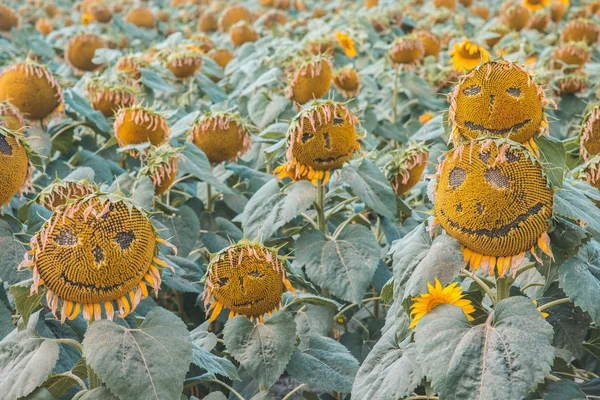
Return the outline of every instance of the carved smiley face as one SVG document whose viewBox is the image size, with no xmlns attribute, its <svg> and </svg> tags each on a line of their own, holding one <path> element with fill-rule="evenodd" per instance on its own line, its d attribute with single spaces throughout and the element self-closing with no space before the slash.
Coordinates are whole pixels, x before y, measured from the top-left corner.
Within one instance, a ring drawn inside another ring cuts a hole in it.
<svg viewBox="0 0 600 400">
<path fill-rule="evenodd" d="M 515 256 L 532 248 L 546 231 L 548 221 L 552 215 L 553 193 L 540 165 L 532 160 L 531 155 L 521 148 L 504 143 L 499 149 L 494 141 L 474 142 L 472 149 L 466 145 L 451 152 L 440 167 L 435 206 L 437 218 L 444 229 L 452 236 L 469 249 L 483 255 L 499 257 Z M 455 153 L 463 149 L 462 153 L 455 157 Z"/>
<path fill-rule="evenodd" d="M 63 219 L 62 215 L 55 213 L 50 222 L 54 226 L 36 258 L 36 265 L 41 278 L 52 292 L 64 300 L 82 303 L 95 303 L 117 299 L 132 291 L 140 282 L 149 270 L 155 255 L 156 237 L 152 224 L 135 206 L 130 212 L 126 204 L 120 202 L 112 203 L 108 209 L 100 201 L 94 201 L 92 210 L 85 204 L 81 205 L 74 214 Z M 98 218 L 93 214 L 102 215 Z"/>
<path fill-rule="evenodd" d="M 450 98 L 451 106 L 449 112 L 449 118 L 453 122 L 455 139 L 459 136 L 470 139 L 487 136 L 508 138 L 519 143 L 524 143 L 530 140 L 541 129 L 543 122 L 543 110 L 545 103 L 545 98 L 542 91 L 532 80 L 528 72 L 516 64 L 506 61 L 485 63 L 464 77 L 455 88 Z"/>
</svg>

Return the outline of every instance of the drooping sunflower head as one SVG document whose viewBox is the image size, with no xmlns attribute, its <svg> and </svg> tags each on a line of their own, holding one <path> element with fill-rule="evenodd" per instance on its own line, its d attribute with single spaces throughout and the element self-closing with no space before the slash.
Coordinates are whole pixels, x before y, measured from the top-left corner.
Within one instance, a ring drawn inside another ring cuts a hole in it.
<svg viewBox="0 0 600 400">
<path fill-rule="evenodd" d="M 102 79 L 97 78 L 95 79 L 89 79 L 86 83 L 86 90 L 91 98 L 91 103 L 93 108 L 101 112 L 105 117 L 111 117 L 115 115 L 119 109 L 126 107 L 131 107 L 135 105 L 137 101 L 138 89 L 128 85 L 118 84 L 114 84 Z"/>
<path fill-rule="evenodd" d="M 17 12 L 13 9 L 5 5 L 0 5 L 0 31 L 5 32 L 9 32 L 13 28 L 18 28 L 20 24 L 20 18 Z"/>
<path fill-rule="evenodd" d="M 531 141 L 536 134 L 544 131 L 547 127 L 544 109 L 549 103 L 542 89 L 535 84 L 530 73 L 518 64 L 507 61 L 493 61 L 482 65 L 467 75 L 463 76 L 449 97 L 450 105 L 448 117 L 453 126 L 452 139 L 456 144 L 461 138 L 470 139 L 487 136 L 504 137 L 522 143 L 530 143 L 535 149 L 535 144 Z"/>
<path fill-rule="evenodd" d="M 87 179 L 78 180 L 66 178 L 67 179 L 56 179 L 54 182 L 43 188 L 33 201 L 36 203 L 41 205 L 51 211 L 54 211 L 65 204 L 85 196 L 100 192 L 98 186 Z"/>
<path fill-rule="evenodd" d="M 551 84 L 557 96 L 573 95 L 585 91 L 589 87 L 590 83 L 589 79 L 587 75 L 581 72 L 576 72 L 569 74 L 563 74 L 555 77 Z"/>
<path fill-rule="evenodd" d="M 131 107 L 121 108 L 118 112 L 114 124 L 114 131 L 120 147 L 125 147 L 131 145 L 136 145 L 149 142 L 152 146 L 158 146 L 167 142 L 169 139 L 171 132 L 162 113 L 153 108 L 144 107 L 140 105 L 136 105 Z"/>
<path fill-rule="evenodd" d="M 237 22 L 244 21 L 250 24 L 252 23 L 253 17 L 250 11 L 246 8 L 239 4 L 231 4 L 228 8 L 224 10 L 218 22 L 220 31 L 227 33 Z"/>
<path fill-rule="evenodd" d="M 234 58 L 233 54 L 227 49 L 212 49 L 208 54 L 209 57 L 222 68 L 225 69 L 225 68 L 230 61 Z"/>
<path fill-rule="evenodd" d="M 428 293 L 423 293 L 416 297 L 411 298 L 414 303 L 410 306 L 412 321 L 409 327 L 414 328 L 422 317 L 433 310 L 437 306 L 445 304 L 453 305 L 461 308 L 470 322 L 474 319 L 470 314 L 476 311 L 470 300 L 464 299 L 464 295 L 461 286 L 457 286 L 457 281 L 443 287 L 437 277 L 435 280 L 435 286 L 428 282 Z"/>
<path fill-rule="evenodd" d="M 262 322 L 264 314 L 272 315 L 281 305 L 281 296 L 286 290 L 296 293 L 286 276 L 284 264 L 286 259 L 278 256 L 278 250 L 265 247 L 258 243 L 243 240 L 238 243 L 224 249 L 214 256 L 209 264 L 205 278 L 205 289 L 203 296 L 207 315 L 210 314 L 209 321 L 214 321 L 218 316 L 224 307 L 230 310 L 229 318 L 238 315 L 242 315 Z"/>
<path fill-rule="evenodd" d="M 106 48 L 107 46 L 106 42 L 98 35 L 84 33 L 76 35 L 70 39 L 65 50 L 65 59 L 70 66 L 78 73 L 97 70 L 102 65 L 96 64 L 92 61 L 97 49 Z"/>
<path fill-rule="evenodd" d="M 517 31 L 521 30 L 527 26 L 531 17 L 531 11 L 526 7 L 518 3 L 510 5 L 504 10 L 503 15 L 503 20 L 506 25 L 512 30 Z"/>
<path fill-rule="evenodd" d="M 600 103 L 597 103 L 590 106 L 585 115 L 583 121 L 579 134 L 580 140 L 580 154 L 585 161 L 596 155 L 600 154 Z"/>
<path fill-rule="evenodd" d="M 156 26 L 156 19 L 153 13 L 148 9 L 143 7 L 139 7 L 130 10 L 125 17 L 125 21 L 134 25 L 141 28 L 152 29 Z"/>
<path fill-rule="evenodd" d="M 141 77 L 141 73 L 138 68 L 147 68 L 149 65 L 141 56 L 135 55 L 120 56 L 114 67 L 115 71 L 120 72 L 126 75 L 130 78 L 134 80 L 139 80 Z"/>
<path fill-rule="evenodd" d="M 250 24 L 245 21 L 241 21 L 233 25 L 229 30 L 229 34 L 231 42 L 236 46 L 240 46 L 248 42 L 254 42 L 259 39 L 259 35 Z"/>
<path fill-rule="evenodd" d="M 100 0 L 85 0 L 81 5 L 81 10 L 84 14 L 91 15 L 95 21 L 102 23 L 108 23 L 112 18 L 112 12 L 110 8 Z"/>
<path fill-rule="evenodd" d="M 466 263 L 470 263 L 472 270 L 480 268 L 493 275 L 495 266 L 499 276 L 504 276 L 512 266 L 513 274 L 528 250 L 536 257 L 535 245 L 551 256 L 547 231 L 553 205 L 553 193 L 542 167 L 532 154 L 518 143 L 504 139 L 479 139 L 456 148 L 449 152 L 439 164 L 437 186 L 435 190 L 435 211 L 437 220 L 447 233 L 459 241 L 463 247 Z"/>
<path fill-rule="evenodd" d="M 490 15 L 490 11 L 488 7 L 483 4 L 479 4 L 481 5 L 477 5 L 470 7 L 470 15 L 474 15 L 479 17 L 485 21 L 487 21 Z"/>
<path fill-rule="evenodd" d="M 156 58 L 162 62 L 165 67 L 171 71 L 176 78 L 181 79 L 189 78 L 199 71 L 202 65 L 203 61 L 202 57 L 204 53 L 199 49 L 194 48 L 180 47 L 182 48 L 170 49 L 168 48 L 161 51 L 157 54 Z"/>
<path fill-rule="evenodd" d="M 218 24 L 217 13 L 213 11 L 209 11 L 202 14 L 198 22 L 198 30 L 205 33 L 216 32 L 219 26 Z"/>
<path fill-rule="evenodd" d="M 28 59 L 27 61 L 12 65 L 5 68 L 0 75 L 0 101 L 4 101 L 8 100 L 11 104 L 18 108 L 24 117 L 31 120 L 40 120 L 45 118 L 55 111 L 62 102 L 63 98 L 63 92 L 59 83 L 46 67 Z"/>
<path fill-rule="evenodd" d="M 456 9 L 458 2 L 457 0 L 434 0 L 434 5 L 438 8 L 444 8 L 453 11 Z"/>
<path fill-rule="evenodd" d="M 558 24 L 562 19 L 565 14 L 567 9 L 569 5 L 569 0 L 553 0 L 550 6 L 551 15 L 552 21 Z"/>
<path fill-rule="evenodd" d="M 335 51 L 335 45 L 334 41 L 327 37 L 319 37 L 321 38 L 312 39 L 306 42 L 306 51 L 313 55 L 324 55 L 326 54 L 333 55 Z"/>
<path fill-rule="evenodd" d="M 468 39 L 464 39 L 463 41 L 455 43 L 449 53 L 451 57 L 451 63 L 454 69 L 460 72 L 468 71 L 489 60 L 490 56 L 489 52 L 483 47 L 473 42 Z"/>
<path fill-rule="evenodd" d="M 418 183 L 428 162 L 429 154 L 427 146 L 421 142 L 415 142 L 406 147 L 394 151 L 392 155 L 392 159 L 388 162 L 384 168 L 384 173 L 387 179 L 391 184 L 398 196 L 404 194 Z"/>
<path fill-rule="evenodd" d="M 233 160 L 243 155 L 249 150 L 251 143 L 251 132 L 253 128 L 242 119 L 239 114 L 231 112 L 216 111 L 204 114 L 197 119 L 188 133 L 188 140 L 192 142 L 202 150 L 207 156 L 211 163 L 219 163 L 226 161 Z"/>
<path fill-rule="evenodd" d="M 18 108 L 13 105 L 8 101 L 2 101 L 0 104 L 0 125 L 1 125 L 9 129 L 9 130 L 18 131 L 22 130 L 25 126 L 25 122 L 23 117 Z"/>
<path fill-rule="evenodd" d="M 271 10 L 265 14 L 262 18 L 262 23 L 265 28 L 272 29 L 276 28 L 278 26 L 284 26 L 287 22 L 287 16 L 285 12 L 275 10 Z"/>
<path fill-rule="evenodd" d="M 522 0 L 521 4 L 532 12 L 538 11 L 542 10 L 550 5 L 551 0 Z"/>
<path fill-rule="evenodd" d="M 177 161 L 179 157 L 179 152 L 182 148 L 175 148 L 167 144 L 157 147 L 151 148 L 151 149 L 145 161 L 145 166 L 140 170 L 140 174 L 149 177 L 153 182 L 155 189 L 155 194 L 158 196 L 168 191 L 173 184 L 177 175 L 178 169 Z"/>
<path fill-rule="evenodd" d="M 557 70 L 561 70 L 566 73 L 571 73 L 580 70 L 590 58 L 590 51 L 588 47 L 585 43 L 567 43 L 556 48 L 553 53 L 552 57 L 551 68 Z"/>
<path fill-rule="evenodd" d="M 191 36 L 190 39 L 192 42 L 191 44 L 185 45 L 185 49 L 192 50 L 200 51 L 204 53 L 208 52 L 214 48 L 214 46 L 209 36 L 203 33 L 196 33 Z"/>
<path fill-rule="evenodd" d="M 534 29 L 540 32 L 544 32 L 549 23 L 551 19 L 551 15 L 549 11 L 545 10 L 540 10 L 542 11 L 537 11 L 533 13 L 530 19 L 528 26 L 529 29 Z"/>
<path fill-rule="evenodd" d="M 424 57 L 431 56 L 437 58 L 441 50 L 442 43 L 440 39 L 433 33 L 429 31 L 421 30 L 416 33 L 417 37 L 420 39 L 423 46 L 424 52 Z"/>
<path fill-rule="evenodd" d="M 509 28 L 503 24 L 495 25 L 488 29 L 488 32 L 495 35 L 487 38 L 484 41 L 487 46 L 491 48 L 495 46 L 500 42 L 504 36 L 510 32 Z"/>
<path fill-rule="evenodd" d="M 53 31 L 54 29 L 52 22 L 49 19 L 45 18 L 41 18 L 36 21 L 36 22 L 35 26 L 37 31 L 41 33 L 42 35 L 46 35 Z"/>
<path fill-rule="evenodd" d="M 573 176 L 577 179 L 585 181 L 589 184 L 599 189 L 600 189 L 600 155 L 595 155 L 584 163 L 572 171 Z M 596 204 L 600 206 L 597 202 Z"/>
<path fill-rule="evenodd" d="M 397 37 L 392 44 L 388 51 L 389 56 L 394 65 L 398 66 L 403 65 L 403 66 L 412 67 L 422 59 L 425 53 L 424 45 L 420 39 L 412 34 L 407 36 Z"/>
<path fill-rule="evenodd" d="M 561 43 L 578 42 L 584 42 L 589 46 L 593 46 L 598 42 L 600 35 L 600 28 L 597 23 L 592 20 L 584 19 L 575 19 L 566 24 L 561 32 L 560 39 Z"/>
<path fill-rule="evenodd" d="M 118 195 L 94 193 L 70 202 L 56 209 L 51 217 L 31 239 L 30 248 L 19 268 L 31 268 L 33 275 L 32 295 L 44 287 L 48 304 L 55 316 L 59 309 L 61 322 L 75 318 L 82 310 L 84 318 L 88 321 L 100 319 L 104 316 L 112 320 L 116 312 L 117 317 L 126 317 L 148 294 L 147 284 L 151 285 L 157 294 L 161 281 L 161 268 L 168 265 L 159 258 L 158 243 L 167 243 L 158 237 L 158 233 L 145 213 L 127 199 Z"/>
<path fill-rule="evenodd" d="M 304 59 L 299 66 L 295 67 L 291 75 L 288 86 L 288 97 L 292 99 L 298 104 L 302 105 L 314 99 L 318 99 L 322 97 L 328 92 L 333 80 L 333 76 L 332 65 L 328 58 L 322 55 L 318 55 Z"/>
<path fill-rule="evenodd" d="M 297 180 L 307 179 L 315 183 L 319 180 L 327 182 L 331 171 L 341 167 L 356 151 L 360 150 L 359 137 L 356 130 L 357 118 L 344 104 L 330 101 L 315 101 L 311 106 L 305 109 L 295 116 L 288 129 L 288 146 L 286 154 L 287 162 L 274 170 L 280 179 L 287 177 Z"/>
<path fill-rule="evenodd" d="M 30 180 L 34 165 L 39 162 L 39 156 L 32 151 L 23 135 L 20 131 L 7 128 L 0 118 L 0 210 L 7 204 L 16 193 L 25 193 L 29 191 L 31 187 Z"/>
<path fill-rule="evenodd" d="M 334 72 L 333 81 L 334 84 L 342 94 L 346 97 L 354 97 L 358 95 L 360 87 L 360 77 L 355 69 L 350 66 L 347 66 Z"/>
</svg>

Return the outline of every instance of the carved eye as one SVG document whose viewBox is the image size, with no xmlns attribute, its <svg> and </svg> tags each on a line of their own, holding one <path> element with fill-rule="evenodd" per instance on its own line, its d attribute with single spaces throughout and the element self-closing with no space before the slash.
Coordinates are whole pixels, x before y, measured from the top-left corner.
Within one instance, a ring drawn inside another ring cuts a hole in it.
<svg viewBox="0 0 600 400">
<path fill-rule="evenodd" d="M 450 172 L 449 177 L 449 183 L 452 189 L 456 189 L 465 181 L 466 177 L 466 171 L 460 168 L 456 167 Z"/>
<path fill-rule="evenodd" d="M 481 93 L 481 87 L 478 85 L 474 84 L 468 87 L 463 90 L 463 94 L 467 96 L 475 96 Z"/>
<path fill-rule="evenodd" d="M 221 277 L 215 282 L 216 286 L 221 287 L 227 284 L 229 280 L 230 279 L 225 277 Z"/>
<path fill-rule="evenodd" d="M 508 177 L 502 174 L 501 170 L 495 169 L 489 169 L 485 171 L 484 176 L 485 180 L 492 186 L 497 189 L 510 189 L 510 182 Z"/>
<path fill-rule="evenodd" d="M 96 246 L 93 250 L 92 252 L 95 259 L 96 264 L 100 264 L 104 259 L 104 255 L 102 249 L 98 246 Z"/>
<path fill-rule="evenodd" d="M 333 121 L 334 126 L 340 125 L 344 123 L 344 119 L 340 118 L 334 118 Z"/>
<path fill-rule="evenodd" d="M 314 137 L 314 134 L 305 132 L 306 133 L 303 133 L 301 140 L 303 144 Z"/>
<path fill-rule="evenodd" d="M 520 98 L 521 96 L 521 89 L 512 87 L 506 90 L 507 93 L 511 96 L 516 98 Z"/>
<path fill-rule="evenodd" d="M 135 240 L 135 235 L 133 231 L 130 231 L 126 232 L 118 232 L 114 240 L 119 244 L 122 250 L 125 250 L 129 248 L 134 240 Z"/>
<path fill-rule="evenodd" d="M 248 276 L 259 279 L 264 277 L 264 275 L 257 271 L 253 271 L 248 274 Z"/>
<path fill-rule="evenodd" d="M 0 154 L 7 155 L 5 156 L 10 156 L 13 154 L 12 149 L 12 148 L 5 138 L 3 137 L 5 136 L 0 136 Z"/>
<path fill-rule="evenodd" d="M 331 148 L 331 142 L 329 133 L 324 133 L 323 136 L 325 142 L 325 146 L 324 146 L 326 150 L 330 150 Z"/>
<path fill-rule="evenodd" d="M 72 232 L 68 230 L 64 229 L 59 232 L 59 233 L 54 239 L 54 240 L 58 245 L 65 246 L 74 246 L 78 243 L 78 239 L 76 235 Z"/>
</svg>

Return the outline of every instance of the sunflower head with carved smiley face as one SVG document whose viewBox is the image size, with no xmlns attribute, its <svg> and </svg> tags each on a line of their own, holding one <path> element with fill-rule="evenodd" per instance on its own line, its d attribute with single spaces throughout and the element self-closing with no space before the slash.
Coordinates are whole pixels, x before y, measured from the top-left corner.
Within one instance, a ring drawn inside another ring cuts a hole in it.
<svg viewBox="0 0 600 400">
<path fill-rule="evenodd" d="M 224 249 L 213 257 L 209 265 L 205 279 L 206 283 L 203 295 L 206 312 L 210 316 L 209 320 L 214 322 L 224 307 L 230 310 L 229 318 L 238 315 L 243 315 L 262 322 L 264 313 L 270 315 L 280 307 L 282 293 L 287 290 L 296 293 L 286 276 L 284 265 L 285 259 L 278 256 L 278 250 L 265 247 L 256 242 L 245 240 Z"/>
<path fill-rule="evenodd" d="M 171 245 L 159 238 L 153 224 L 144 212 L 122 196 L 115 194 L 94 193 L 77 199 L 57 208 L 51 217 L 31 239 L 29 250 L 19 268 L 30 268 L 33 273 L 32 295 L 44 287 L 48 304 L 54 315 L 60 310 L 60 320 L 73 319 L 81 312 L 86 320 L 119 317 L 126 317 L 148 294 L 148 285 L 152 286 L 157 294 L 161 281 L 161 268 L 170 266 L 159 258 L 158 243 Z"/>
<path fill-rule="evenodd" d="M 330 101 L 315 101 L 311 106 L 298 114 L 292 121 L 288 130 L 288 137 L 287 162 L 275 169 L 274 173 L 279 174 L 279 178 L 289 177 L 295 180 L 307 179 L 316 184 L 318 180 L 328 182 L 330 171 L 341 167 L 360 147 L 358 142 L 360 138 L 356 131 L 357 117 L 342 103 L 337 103 Z"/>
<path fill-rule="evenodd" d="M 452 236 L 462 244 L 466 263 L 470 263 L 472 270 L 480 268 L 493 275 L 496 266 L 499 277 L 503 276 L 512 268 L 513 272 L 518 268 L 528 250 L 537 258 L 535 251 L 536 243 L 541 250 L 550 255 L 549 238 L 546 232 L 552 215 L 553 192 L 541 166 L 529 151 L 518 143 L 504 139 L 479 139 L 451 150 L 438 167 L 438 178 L 435 190 L 435 209 L 437 222 Z"/>
<path fill-rule="evenodd" d="M 450 105 L 448 117 L 453 126 L 452 139 L 456 145 L 462 139 L 468 140 L 487 136 L 503 138 L 507 138 L 520 143 L 526 143 L 536 150 L 533 139 L 536 134 L 544 132 L 547 128 L 547 123 L 544 113 L 544 109 L 549 103 L 541 87 L 535 84 L 531 75 L 520 65 L 507 61 L 496 61 L 483 64 L 461 79 L 449 96 Z"/>
</svg>

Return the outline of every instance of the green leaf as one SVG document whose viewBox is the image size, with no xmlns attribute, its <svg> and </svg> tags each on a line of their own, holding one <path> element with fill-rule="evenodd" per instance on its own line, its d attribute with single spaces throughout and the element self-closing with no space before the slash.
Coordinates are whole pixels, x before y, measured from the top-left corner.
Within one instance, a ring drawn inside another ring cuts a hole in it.
<svg viewBox="0 0 600 400">
<path fill-rule="evenodd" d="M 19 400 L 55 400 L 55 397 L 44 387 L 40 387 L 27 396 Z"/>
<path fill-rule="evenodd" d="M 83 354 L 88 363 L 112 392 L 121 398 L 139 398 L 160 400 L 179 398 L 183 388 L 183 381 L 190 365 L 192 353 L 192 345 L 189 333 L 184 323 L 172 313 L 160 307 L 156 307 L 148 313 L 145 319 L 138 329 L 129 329 L 107 320 L 97 321 L 90 325 L 83 341 Z"/>
<path fill-rule="evenodd" d="M 139 68 L 138 70 L 142 76 L 142 83 L 146 86 L 159 91 L 164 91 L 169 93 L 173 93 L 177 91 L 177 90 L 167 82 L 159 75 L 154 71 L 150 69 L 146 68 Z"/>
<path fill-rule="evenodd" d="M 331 338 L 311 335 L 306 342 L 303 342 L 300 347 L 295 350 L 286 369 L 291 376 L 296 379 L 307 384 L 312 388 L 340 392 L 350 392 L 352 388 L 352 384 L 359 367 L 359 363 L 350 353 L 346 347 Z"/>
<path fill-rule="evenodd" d="M 233 380 L 240 380 L 240 378 L 237 369 L 233 363 L 227 359 L 216 356 L 209 351 L 194 343 L 193 346 L 192 363 L 205 370 L 209 373 L 223 376 Z"/>
<path fill-rule="evenodd" d="M 196 77 L 198 84 L 199 88 L 215 103 L 219 103 L 227 99 L 228 97 L 227 93 L 223 89 L 204 74 L 197 74 Z"/>
<path fill-rule="evenodd" d="M 597 301 L 600 296 L 600 243 L 596 241 L 591 241 L 579 251 L 578 256 L 568 258 L 559 268 L 559 285 L 572 302 L 590 315 L 594 322 L 600 323 L 600 303 Z"/>
<path fill-rule="evenodd" d="M 553 307 L 545 311 L 549 313 L 546 321 L 552 325 L 554 329 L 554 333 L 553 346 L 559 349 L 566 349 L 574 353 L 580 352 L 582 344 L 586 337 L 588 332 L 591 319 L 588 315 L 579 308 L 569 303 L 552 306 Z M 538 300 L 538 305 L 543 305 L 549 301 L 542 302 Z"/>
<path fill-rule="evenodd" d="M 299 267 L 305 266 L 308 278 L 341 299 L 359 304 L 362 300 L 376 270 L 379 260 L 380 249 L 379 244 L 370 230 L 360 225 L 350 225 L 343 230 L 337 239 L 330 238 L 318 230 L 305 231 L 296 241 L 296 262 Z"/>
<path fill-rule="evenodd" d="M 200 237 L 200 222 L 197 215 L 191 207 L 185 205 L 181 207 L 176 215 L 165 216 L 161 216 L 156 219 L 163 223 L 167 227 L 169 232 L 168 239 L 178 250 L 178 254 L 183 257 L 187 256 L 194 248 Z"/>
<path fill-rule="evenodd" d="M 77 381 L 70 377 L 74 375 L 84 380 L 87 379 L 87 368 L 84 360 L 80 359 L 71 370 L 65 373 L 58 374 L 56 373 L 51 374 L 47 381 L 44 383 L 44 387 L 46 387 L 55 398 L 59 398 L 67 391 L 77 385 L 81 391 L 83 388 L 78 386 Z"/>
<path fill-rule="evenodd" d="M 64 91 L 64 99 L 66 104 L 70 107 L 78 114 L 82 116 L 94 126 L 99 132 L 108 133 L 111 128 L 107 120 L 101 112 L 93 109 L 87 101 L 73 90 L 69 88 Z"/>
<path fill-rule="evenodd" d="M 591 329 L 591 334 L 589 339 L 582 343 L 582 347 L 591 354 L 597 359 L 600 360 L 600 329 Z"/>
<path fill-rule="evenodd" d="M 229 320 L 226 324 L 224 330 L 224 337 L 226 348 L 237 361 L 246 369 L 248 373 L 262 385 L 267 388 L 271 387 L 284 371 L 295 345 L 295 333 L 296 328 L 293 315 L 285 311 L 280 311 L 265 320 L 264 324 L 255 324 L 243 316 L 239 316 Z"/>
<path fill-rule="evenodd" d="M 17 271 L 18 266 L 23 260 L 24 255 L 26 251 L 24 246 L 20 242 L 16 240 L 8 222 L 0 219 L 0 280 L 12 284 L 16 283 L 30 276 L 29 274 L 21 273 Z"/>
<path fill-rule="evenodd" d="M 570 184 L 567 180 L 562 188 L 554 193 L 554 213 L 562 216 L 584 221 L 586 224 L 586 230 L 590 232 L 596 240 L 600 240 L 600 210 L 586 195 L 581 189 Z"/>
<path fill-rule="evenodd" d="M 272 394 L 267 391 L 261 391 L 251 398 L 250 400 L 275 400 L 275 398 Z"/>
<path fill-rule="evenodd" d="M 27 284 L 21 284 L 21 283 L 11 286 L 10 291 L 14 298 L 16 308 L 23 320 L 24 325 L 27 326 L 29 322 L 30 317 L 36 309 L 42 305 L 41 300 L 45 293 L 45 290 L 39 288 L 38 293 L 30 294 L 31 286 L 31 282 L 27 282 Z"/>
<path fill-rule="evenodd" d="M 134 202 L 142 208 L 147 211 L 151 211 L 154 204 L 152 204 L 155 192 L 155 188 L 153 182 L 149 177 L 145 176 L 141 176 L 135 183 L 133 187 L 133 192 L 131 198 Z"/>
<path fill-rule="evenodd" d="M 552 328 L 544 319 L 531 300 L 525 297 L 512 297 L 501 301 L 497 304 L 495 310 L 484 324 L 471 327 L 462 309 L 452 305 L 443 305 L 436 307 L 419 321 L 415 330 L 415 339 L 418 359 L 425 374 L 441 397 L 448 400 L 468 400 L 472 399 L 501 400 L 522 398 L 539 383 L 550 370 L 554 357 L 554 352 L 551 342 L 553 334 Z"/>
<path fill-rule="evenodd" d="M 327 307 L 308 304 L 296 312 L 295 320 L 297 329 L 296 333 L 302 341 L 307 341 L 310 336 L 328 336 L 333 326 L 336 310 Z"/>
<path fill-rule="evenodd" d="M 416 348 L 412 343 L 403 348 L 396 342 L 395 331 L 391 330 L 379 339 L 361 366 L 356 377 L 352 390 L 352 398 L 362 399 L 395 400 L 409 396 L 416 388 L 424 376 L 417 361 Z"/>
<path fill-rule="evenodd" d="M 7 336 L 9 333 L 13 331 L 14 327 L 12 320 L 11 312 L 4 302 L 0 300 L 0 340 Z"/>
<path fill-rule="evenodd" d="M 393 260 L 392 266 L 394 277 L 394 298 L 404 300 L 404 288 L 408 280 L 421 261 L 427 254 L 430 248 L 430 244 L 426 230 L 425 223 L 421 223 L 402 238 L 393 242 L 390 248 L 389 255 L 391 255 Z"/>
<path fill-rule="evenodd" d="M 171 128 L 171 134 L 170 138 L 172 139 L 187 134 L 193 125 L 196 119 L 201 115 L 200 111 L 194 111 L 177 120 L 177 121 Z"/>
<path fill-rule="evenodd" d="M 20 332 L 15 331 L 0 342 L 0 388 L 3 398 L 14 399 L 28 395 L 44 382 L 52 372 L 59 357 L 59 346 L 53 341 L 40 338 L 36 331 L 39 315 L 38 313 L 29 323 L 26 329 Z"/>
<path fill-rule="evenodd" d="M 550 137 L 542 136 L 535 140 L 539 148 L 540 154 L 539 160 L 542 165 L 549 180 L 554 186 L 560 188 L 563 184 L 566 167 L 565 168 L 566 152 L 564 143 Z"/>
<path fill-rule="evenodd" d="M 543 400 L 587 400 L 588 398 L 584 392 L 580 389 L 578 384 L 572 381 L 564 379 L 557 382 L 553 382 L 548 388 L 544 396 Z"/>
<path fill-rule="evenodd" d="M 356 195 L 377 213 L 392 218 L 396 216 L 398 211 L 397 202 L 402 202 L 397 197 L 393 190 L 387 181 L 382 171 L 371 161 L 365 158 L 361 160 L 357 168 L 356 162 L 350 163 L 343 168 L 342 173 L 342 180 L 346 183 L 348 183 Z"/>
<path fill-rule="evenodd" d="M 264 91 L 260 91 L 252 96 L 248 104 L 248 113 L 253 123 L 260 129 L 262 129 L 276 120 L 283 111 L 287 108 L 289 101 L 284 96 L 278 95 L 269 95 Z"/>
<path fill-rule="evenodd" d="M 202 150 L 192 143 L 186 141 L 184 145 L 184 149 L 179 153 L 182 158 L 178 165 L 179 169 L 184 172 L 192 175 L 202 181 L 212 186 L 223 193 L 229 194 L 233 193 L 229 187 L 217 179 L 212 173 L 212 168 L 208 159 Z"/>
<path fill-rule="evenodd" d="M 265 240 L 270 238 L 278 229 L 307 209 L 312 205 L 316 197 L 316 188 L 308 181 L 298 181 L 281 190 L 277 179 L 273 179 L 268 182 L 255 193 L 245 206 L 244 211 L 239 217 L 235 219 L 241 221 L 246 237 L 253 239 Z"/>
<path fill-rule="evenodd" d="M 201 400 L 227 400 L 227 396 L 220 392 L 213 392 L 211 393 L 210 393 Z"/>
<path fill-rule="evenodd" d="M 109 389 L 102 387 L 91 390 L 81 397 L 81 400 L 119 400 Z"/>
</svg>

